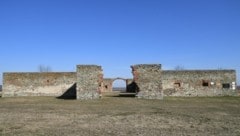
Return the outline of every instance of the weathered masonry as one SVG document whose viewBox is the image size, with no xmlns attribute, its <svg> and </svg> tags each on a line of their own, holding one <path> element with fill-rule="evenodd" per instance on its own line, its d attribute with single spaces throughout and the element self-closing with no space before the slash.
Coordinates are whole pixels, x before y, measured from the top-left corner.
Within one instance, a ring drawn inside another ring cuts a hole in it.
<svg viewBox="0 0 240 136">
<path fill-rule="evenodd" d="M 183 70 L 179 71 L 163 71 L 162 74 L 162 83 L 165 97 L 166 96 L 217 96 L 223 96 L 227 95 L 232 96 L 237 95 L 236 86 L 236 71 L 234 70 Z"/>
<path fill-rule="evenodd" d="M 144 64 L 146 65 L 135 65 L 131 66 L 132 68 L 132 72 L 134 77 L 132 81 L 136 83 L 138 89 L 137 92 L 138 92 L 137 96 L 138 98 L 155 99 L 162 99 L 163 97 L 163 93 L 161 79 L 161 67 L 160 63 L 158 66 L 157 64 L 153 65 L 148 65 Z"/>
<path fill-rule="evenodd" d="M 73 88 L 75 87 L 76 79 L 76 74 L 75 72 L 63 73 L 58 73 L 52 72 L 50 73 L 4 73 L 3 76 L 3 88 L 2 97 L 23 96 L 60 96 L 67 92 Z M 77 94 L 72 93 L 68 93 L 67 96 L 72 97 Z"/>
<path fill-rule="evenodd" d="M 101 92 L 102 85 L 103 79 L 102 69 L 101 66 L 91 65 L 78 65 L 77 68 L 77 99 L 82 99 L 80 100 L 89 99 L 95 99 L 99 98 L 99 95 Z"/>
<path fill-rule="evenodd" d="M 132 79 L 118 78 L 103 78 L 103 71 L 101 66 L 93 65 L 77 65 L 77 69 L 76 72 L 63 72 L 37 73 L 3 73 L 3 88 L 2 97 L 25 96 L 53 96 L 61 98 L 72 98 L 81 100 L 90 99 L 96 99 L 100 98 L 101 94 L 105 92 L 112 92 L 112 85 L 115 80 L 124 80 L 126 83 L 126 92 L 136 93 L 137 98 L 152 99 L 161 99 L 165 96 L 226 96 L 224 95 L 233 96 L 238 95 L 236 88 L 236 70 L 182 70 L 178 71 L 170 70 L 162 70 L 160 64 L 141 64 L 131 66 L 133 77 Z"/>
<path fill-rule="evenodd" d="M 125 83 L 126 90 L 127 92 L 131 92 L 131 91 L 135 92 L 134 90 L 136 89 L 131 88 L 133 81 L 133 79 L 127 79 L 118 77 L 116 78 L 104 78 L 103 81 L 103 85 L 102 92 L 112 92 L 113 90 L 113 82 L 116 80 L 121 80 L 125 81 L 126 85 Z"/>
</svg>

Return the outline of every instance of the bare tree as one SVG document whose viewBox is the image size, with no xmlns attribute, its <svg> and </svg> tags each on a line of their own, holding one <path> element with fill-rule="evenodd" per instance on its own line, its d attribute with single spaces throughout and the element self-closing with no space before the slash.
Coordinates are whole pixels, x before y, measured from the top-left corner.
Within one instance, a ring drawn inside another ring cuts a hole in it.
<svg viewBox="0 0 240 136">
<path fill-rule="evenodd" d="M 180 65 L 177 65 L 177 67 L 176 65 L 174 69 L 178 71 L 183 70 L 185 70 L 184 66 Z"/>
<path fill-rule="evenodd" d="M 38 68 L 39 72 L 42 72 L 40 73 L 45 72 L 51 72 L 52 71 L 50 66 L 39 65 Z"/>
</svg>

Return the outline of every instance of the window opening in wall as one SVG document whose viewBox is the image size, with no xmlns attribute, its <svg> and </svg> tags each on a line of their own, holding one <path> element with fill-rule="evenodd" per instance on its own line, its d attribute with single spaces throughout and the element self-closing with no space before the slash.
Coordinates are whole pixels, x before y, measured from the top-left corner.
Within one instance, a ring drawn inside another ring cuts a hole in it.
<svg viewBox="0 0 240 136">
<path fill-rule="evenodd" d="M 223 83 L 222 86 L 223 88 L 228 89 L 230 88 L 230 84 L 228 83 Z"/>
<path fill-rule="evenodd" d="M 108 85 L 105 85 L 105 89 L 108 89 Z"/>
<path fill-rule="evenodd" d="M 174 88 L 180 88 L 181 86 L 180 82 L 175 82 L 174 84 Z"/>
<path fill-rule="evenodd" d="M 210 86 L 209 85 L 208 81 L 204 81 L 203 79 L 202 84 L 202 86 L 206 87 Z"/>
</svg>

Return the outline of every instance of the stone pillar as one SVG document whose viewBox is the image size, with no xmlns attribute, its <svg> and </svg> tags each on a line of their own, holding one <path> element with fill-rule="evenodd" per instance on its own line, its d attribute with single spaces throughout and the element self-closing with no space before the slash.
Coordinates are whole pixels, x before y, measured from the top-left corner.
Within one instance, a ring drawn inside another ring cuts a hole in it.
<svg viewBox="0 0 240 136">
<path fill-rule="evenodd" d="M 139 65 L 135 65 L 131 66 L 134 79 L 133 79 L 136 84 L 139 91 L 137 95 L 138 98 L 151 99 L 163 99 L 162 85 L 161 78 L 161 65 L 159 64 L 141 64 Z"/>
<path fill-rule="evenodd" d="M 103 82 L 103 77 L 102 70 L 101 66 L 93 65 L 77 65 L 77 99 L 82 100 L 92 99 L 96 99 L 100 98 L 100 96 L 102 88 L 101 86 Z"/>
</svg>

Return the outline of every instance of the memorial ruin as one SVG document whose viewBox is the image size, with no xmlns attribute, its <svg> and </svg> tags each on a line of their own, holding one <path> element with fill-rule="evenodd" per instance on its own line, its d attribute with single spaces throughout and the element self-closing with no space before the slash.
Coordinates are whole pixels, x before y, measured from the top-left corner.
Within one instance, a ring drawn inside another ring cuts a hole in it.
<svg viewBox="0 0 240 136">
<path fill-rule="evenodd" d="M 103 70 L 101 66 L 93 65 L 77 65 L 76 72 L 53 72 L 41 73 L 37 72 L 29 73 L 3 73 L 3 86 L 2 97 L 27 96 L 54 96 L 60 98 L 70 98 L 82 100 L 91 99 L 99 99 L 104 92 L 112 92 L 112 85 L 115 80 L 124 80 L 126 83 L 126 92 L 135 93 L 137 98 L 150 99 L 163 99 L 164 96 L 186 96 L 190 97 L 203 96 L 234 96 L 238 95 L 236 89 L 236 70 L 162 70 L 161 64 L 140 64 L 131 66 L 133 78 L 127 79 L 118 77 L 114 78 L 104 78 Z"/>
</svg>

